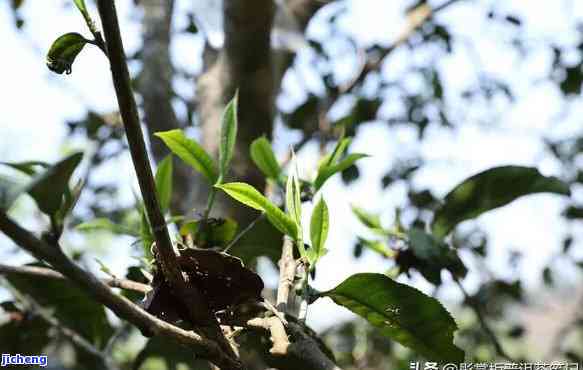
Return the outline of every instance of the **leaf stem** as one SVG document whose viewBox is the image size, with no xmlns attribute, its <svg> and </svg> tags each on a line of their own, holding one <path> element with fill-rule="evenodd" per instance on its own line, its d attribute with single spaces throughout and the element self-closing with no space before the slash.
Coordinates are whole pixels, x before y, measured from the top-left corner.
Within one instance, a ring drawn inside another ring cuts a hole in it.
<svg viewBox="0 0 583 370">
<path fill-rule="evenodd" d="M 240 232 L 235 237 L 225 248 L 222 252 L 227 253 L 242 237 L 248 232 L 261 220 L 265 218 L 265 212 L 262 212 L 261 214 L 252 221 Z"/>
<path fill-rule="evenodd" d="M 67 280 L 65 276 L 55 270 L 48 268 L 33 266 L 15 266 L 0 264 L 0 275 L 9 275 L 24 276 L 38 278 L 39 281 L 46 280 L 60 280 L 65 281 Z M 102 282 L 110 287 L 133 291 L 140 293 L 147 293 L 152 289 L 149 285 L 126 279 L 114 278 L 107 278 L 105 279 L 101 279 Z"/>
<path fill-rule="evenodd" d="M 104 41 L 103 40 L 100 33 L 98 33 L 99 37 L 99 39 L 95 36 L 94 35 L 95 39 L 91 40 L 90 39 L 86 39 L 84 40 L 88 43 L 97 46 L 107 57 L 107 53 Z"/>
<path fill-rule="evenodd" d="M 215 200 L 217 189 L 218 188 L 212 187 L 208 197 L 205 212 L 203 218 L 203 220 L 205 224 L 209 217 L 211 211 Z"/>
<path fill-rule="evenodd" d="M 200 227 L 197 232 L 195 237 L 194 244 L 198 244 L 199 239 L 208 229 L 208 220 L 215 200 L 216 194 L 216 188 L 212 186 L 207 200 L 207 204 L 204 212 L 202 221 L 200 223 Z"/>
<path fill-rule="evenodd" d="M 104 39 L 101 34 L 90 15 L 86 10 L 80 10 L 82 15 L 89 30 L 93 36 L 95 40 L 87 40 L 87 42 L 97 46 L 107 57 L 107 50 Z"/>
</svg>

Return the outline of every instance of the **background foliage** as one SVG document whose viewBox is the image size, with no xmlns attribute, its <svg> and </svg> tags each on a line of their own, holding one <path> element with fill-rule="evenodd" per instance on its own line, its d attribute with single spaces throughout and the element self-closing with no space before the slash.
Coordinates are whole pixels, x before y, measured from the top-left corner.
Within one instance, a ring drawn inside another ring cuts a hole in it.
<svg viewBox="0 0 583 370">
<path fill-rule="evenodd" d="M 385 273 L 440 299 L 446 307 L 425 305 L 457 323 L 455 344 L 475 361 L 564 359 L 578 363 L 583 358 L 580 278 L 582 262 L 578 225 L 583 216 L 580 198 L 582 137 L 578 120 L 583 78 L 583 8 L 575 1 L 536 3 L 471 0 L 437 2 L 404 1 L 388 5 L 375 2 L 332 1 L 320 4 L 304 19 L 296 7 L 311 12 L 304 2 L 259 3 L 242 10 L 234 0 L 225 2 L 238 14 L 252 13 L 257 20 L 269 19 L 268 8 L 276 15 L 270 43 L 266 22 L 250 25 L 244 35 L 264 35 L 249 41 L 230 37 L 229 18 L 225 16 L 225 46 L 220 50 L 212 22 L 216 14 L 212 1 L 197 7 L 185 1 L 143 1 L 127 4 L 124 35 L 128 38 L 132 76 L 157 169 L 157 185 L 165 213 L 182 216 L 180 234 L 199 229 L 209 192 L 218 192 L 213 214 L 217 222 L 200 242 L 215 245 L 232 241 L 235 222 L 241 229 L 258 215 L 215 189 L 267 213 L 231 250 L 250 265 L 261 255 L 259 266 L 267 283 L 279 254 L 281 231 L 291 235 L 300 220 L 306 231 L 310 261 L 320 260 L 313 283 L 327 296 L 369 319 L 378 329 L 318 299 L 309 322 L 316 325 L 327 316 L 346 315 L 346 322 L 318 326 L 323 340 L 344 368 L 380 369 L 409 367 L 409 360 L 429 356 L 447 330 L 414 327 L 415 335 L 433 340 L 408 350 L 381 334 L 389 330 L 375 315 L 375 300 L 363 305 L 338 265 L 344 261 L 334 249 L 349 248 L 358 270 Z M 65 123 L 66 134 L 61 143 L 62 160 L 55 179 L 42 161 L 3 168 L 1 181 L 12 184 L 0 196 L 3 208 L 15 200 L 16 191 L 30 194 L 41 211 L 31 216 L 32 202 L 19 198 L 12 212 L 45 230 L 44 238 L 60 236 L 75 192 L 74 181 L 68 182 L 80 159 L 73 149 L 90 148 L 73 178 L 86 180 L 82 195 L 66 223 L 73 231 L 63 235 L 68 252 L 81 264 L 103 270 L 145 281 L 141 271 L 150 257 L 151 234 L 138 196 L 131 193 L 133 171 L 121 164 L 129 154 L 118 113 L 81 98 Z M 188 355 L 155 339 L 145 340 L 138 332 L 107 316 L 105 310 L 62 281 L 39 286 L 27 280 L 6 276 L 0 347 L 22 352 L 46 351 L 61 361 L 64 368 L 91 368 L 84 352 L 40 318 L 33 305 L 17 296 L 20 291 L 54 312 L 54 316 L 128 368 L 170 368 L 193 361 Z M 73 96 L 75 90 L 91 93 L 91 69 L 105 60 L 83 42 L 89 36 L 81 19 L 68 35 L 69 48 L 48 49 L 57 37 L 58 17 L 47 22 L 52 38 L 39 46 L 38 71 L 47 52 L 54 72 L 73 72 L 71 76 L 51 78 L 50 83 Z M 2 6 L 20 48 L 34 49 L 40 5 L 27 1 L 10 1 Z M 276 189 L 288 186 L 305 201 L 321 190 L 314 202 L 314 214 L 329 214 L 330 223 L 291 212 L 295 204 Z M 543 231 L 553 236 L 536 245 L 515 246 L 533 227 L 529 220 L 542 216 L 545 221 L 561 218 L 560 226 Z M 219 141 L 221 128 L 229 127 L 221 115 L 239 87 L 239 128 Z M 499 217 L 507 222 L 506 229 L 471 219 L 500 206 L 519 207 L 521 202 L 532 202 L 510 217 L 495 211 L 487 220 Z M 25 129 L 14 133 L 25 146 L 20 157 L 7 155 L 7 160 L 39 160 Z M 297 184 L 288 180 L 293 172 L 288 146 L 294 145 L 299 169 Z M 329 227 L 326 255 L 315 231 Z M 538 196 L 511 203 L 516 198 L 544 191 L 569 196 Z M 70 2 L 60 2 L 59 17 L 76 11 Z M 240 181 L 251 185 L 268 198 L 251 197 Z M 440 356 L 458 359 L 460 354 L 449 348 L 438 351 Z M 355 275 L 373 286 L 382 275 Z M 375 22 L 354 24 L 361 11 Z M 14 261 L 29 261 L 15 252 L 4 252 Z M 196 46 L 187 56 L 178 49 Z M 36 133 L 51 130 L 36 123 Z M 288 205 L 282 212 L 270 202 Z M 11 144 L 5 140 L 3 152 L 10 152 Z M 571 291 L 568 301 L 556 299 Z M 386 18 L 370 15 L 387 11 Z M 12 73 L 27 75 L 24 67 Z M 239 47 L 252 41 L 256 47 Z M 558 301 L 548 310 L 548 301 Z"/>
</svg>

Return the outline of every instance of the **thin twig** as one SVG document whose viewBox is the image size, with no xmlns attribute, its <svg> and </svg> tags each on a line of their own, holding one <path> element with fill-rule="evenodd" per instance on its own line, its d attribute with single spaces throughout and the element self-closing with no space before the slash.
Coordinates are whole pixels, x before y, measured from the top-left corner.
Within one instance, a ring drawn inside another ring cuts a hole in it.
<svg viewBox="0 0 583 370">
<path fill-rule="evenodd" d="M 58 272 L 52 269 L 48 268 L 33 266 L 15 266 L 0 264 L 0 274 L 9 275 L 19 275 L 35 277 L 43 279 L 65 280 L 69 280 Z M 103 283 L 113 288 L 118 288 L 143 293 L 148 293 L 151 289 L 149 285 L 126 279 L 110 278 L 105 279 L 100 279 Z"/>
<path fill-rule="evenodd" d="M 207 201 L 207 205 L 204 213 L 203 220 L 203 221 L 205 225 L 209 217 L 214 204 L 215 199 L 216 195 L 216 188 L 213 186 L 211 190 Z"/>
<path fill-rule="evenodd" d="M 278 317 L 274 316 L 266 318 L 253 318 L 247 322 L 248 327 L 261 328 L 269 331 L 271 335 L 270 338 L 272 345 L 270 353 L 274 355 L 283 356 L 287 355 L 290 344 L 284 325 Z"/>
<path fill-rule="evenodd" d="M 381 53 L 373 59 L 367 60 L 366 52 L 360 52 L 364 55 L 361 58 L 362 62 L 358 72 L 350 81 L 342 86 L 335 92 L 331 94 L 322 106 L 320 116 L 325 117 L 324 113 L 329 111 L 332 106 L 341 95 L 353 92 L 363 82 L 370 72 L 378 71 L 382 66 L 385 59 L 400 46 L 408 41 L 422 25 L 437 13 L 462 0 L 448 0 L 442 4 L 433 8 L 426 4 L 422 4 L 410 11 L 408 15 L 409 21 L 406 27 L 392 44 L 383 49 Z M 314 138 L 317 134 L 322 132 L 321 127 L 304 135 L 301 141 L 294 146 L 295 151 L 300 151 L 298 150 Z M 283 159 L 282 166 L 285 166 L 291 159 L 291 155 Z"/>
<path fill-rule="evenodd" d="M 493 330 L 489 326 L 479 306 L 475 303 L 473 298 L 467 292 L 463 286 L 460 280 L 454 277 L 454 280 L 458 286 L 463 295 L 465 299 L 476 315 L 482 329 L 486 334 L 489 338 L 492 343 L 497 354 L 505 359 L 509 361 L 514 362 L 514 361 L 505 351 L 498 340 Z"/>
<path fill-rule="evenodd" d="M 278 311 L 276 307 L 270 302 L 268 300 L 264 299 L 259 305 L 280 319 L 280 321 L 285 325 L 283 326 L 287 326 L 287 320 L 282 312 Z"/>
<path fill-rule="evenodd" d="M 202 235 L 206 233 L 209 226 L 208 222 L 210 214 L 214 204 L 217 190 L 213 185 L 208 196 L 207 203 L 205 210 L 203 214 L 203 217 L 200 223 L 200 227 L 197 233 L 196 232 L 196 237 L 193 244 L 198 244 L 198 238 L 202 236 Z"/>
<path fill-rule="evenodd" d="M 235 354 L 222 332 L 218 323 L 210 311 L 205 297 L 196 286 L 188 283 L 188 278 L 180 269 L 164 218 L 160 208 L 153 176 L 139 119 L 137 108 L 132 89 L 114 0 L 100 0 L 97 2 L 108 53 L 112 75 L 118 102 L 134 166 L 137 176 L 147 216 L 153 231 L 162 271 L 176 293 L 176 298 L 183 301 L 189 315 L 190 321 L 212 339 L 217 341 L 222 348 L 235 358 Z"/>
<path fill-rule="evenodd" d="M 235 237 L 225 248 L 223 252 L 227 253 L 244 235 L 248 232 L 261 220 L 265 217 L 265 213 L 263 211 L 261 214 L 252 221 L 237 235 Z"/>
<path fill-rule="evenodd" d="M 0 230 L 15 243 L 35 257 L 48 263 L 56 270 L 72 281 L 97 301 L 106 306 L 119 317 L 128 321 L 142 330 L 174 340 L 191 349 L 193 354 L 209 360 L 223 369 L 241 369 L 240 362 L 234 359 L 224 351 L 215 341 L 207 339 L 191 331 L 185 330 L 170 324 L 148 313 L 125 297 L 114 293 L 111 289 L 92 274 L 82 269 L 68 258 L 60 249 L 56 248 L 37 238 L 27 230 L 21 227 L 8 217 L 5 213 L 0 211 Z"/>
<path fill-rule="evenodd" d="M 289 342 L 287 346 L 286 359 L 291 357 L 302 362 L 301 368 L 319 370 L 341 370 L 327 354 L 323 352 L 321 346 L 313 335 L 308 334 L 311 330 L 305 325 L 299 323 L 293 316 L 288 316 L 287 320 L 283 320 L 277 316 L 268 317 L 269 321 L 265 321 L 265 319 L 244 319 L 238 316 L 226 318 L 223 324 L 243 328 L 260 331 L 268 331 L 271 335 L 271 341 L 279 341 L 278 348 L 284 348 L 280 345 Z M 262 305 L 266 311 L 258 314 L 258 317 L 264 317 L 273 312 L 274 307 L 269 308 Z M 275 349 L 276 354 L 280 355 L 282 352 Z M 282 334 L 286 333 L 285 340 Z M 279 328 L 271 326 L 273 325 L 279 326 Z"/>
<path fill-rule="evenodd" d="M 418 28 L 437 13 L 462 0 L 448 0 L 442 4 L 433 8 L 426 4 L 425 3 L 410 11 L 408 15 L 409 22 L 406 28 L 402 31 L 397 39 L 390 45 L 384 49 L 376 59 L 364 62 L 360 72 L 347 84 L 339 90 L 340 94 L 348 93 L 353 91 L 355 87 L 359 85 L 365 79 L 369 72 L 376 71 L 380 69 L 385 59 L 395 50 L 401 45 L 408 41 Z"/>
</svg>

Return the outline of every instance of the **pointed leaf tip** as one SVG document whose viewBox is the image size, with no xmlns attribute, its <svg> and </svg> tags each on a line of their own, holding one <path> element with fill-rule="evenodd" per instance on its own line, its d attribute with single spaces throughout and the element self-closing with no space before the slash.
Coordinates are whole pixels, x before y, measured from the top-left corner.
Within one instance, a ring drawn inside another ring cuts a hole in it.
<svg viewBox="0 0 583 370">
<path fill-rule="evenodd" d="M 228 168 L 234 152 L 238 127 L 237 113 L 238 95 L 236 94 L 227 106 L 223 114 L 222 121 L 220 142 L 219 155 L 219 176 L 220 180 L 224 179 L 228 171 Z"/>
<path fill-rule="evenodd" d="M 322 196 L 314 208 L 312 213 L 310 225 L 310 238 L 312 245 L 310 250 L 308 250 L 308 255 L 309 261 L 312 266 L 326 253 L 325 244 L 328 235 L 329 227 L 329 213 L 327 205 L 323 197 Z"/>
</svg>

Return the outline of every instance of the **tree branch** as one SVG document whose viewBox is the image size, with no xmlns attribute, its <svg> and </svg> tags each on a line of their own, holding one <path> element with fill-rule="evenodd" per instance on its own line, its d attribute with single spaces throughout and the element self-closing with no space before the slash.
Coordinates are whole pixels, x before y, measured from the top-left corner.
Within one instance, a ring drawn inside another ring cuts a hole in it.
<svg viewBox="0 0 583 370">
<path fill-rule="evenodd" d="M 365 60 L 359 73 L 350 82 L 340 89 L 340 93 L 346 93 L 351 92 L 354 88 L 362 83 L 368 74 L 373 71 L 378 71 L 381 67 L 385 59 L 398 47 L 409 40 L 418 28 L 437 13 L 460 1 L 461 0 L 449 0 L 434 8 L 431 8 L 427 3 L 422 4 L 410 11 L 407 15 L 408 21 L 409 21 L 407 27 L 402 31 L 394 42 L 383 50 L 375 59 L 369 60 Z"/>
<path fill-rule="evenodd" d="M 289 304 L 290 297 L 290 293 L 293 287 L 296 270 L 296 262 L 293 255 L 293 249 L 294 247 L 293 240 L 287 236 L 284 236 L 284 238 L 281 256 L 279 263 L 280 272 L 277 293 L 276 307 L 281 313 L 285 314 Z"/>
<path fill-rule="evenodd" d="M 277 316 L 273 316 L 268 318 L 255 318 L 248 321 L 247 326 L 254 328 L 260 328 L 269 331 L 272 344 L 270 351 L 271 354 L 281 356 L 287 355 L 290 344 L 283 322 Z"/>
<path fill-rule="evenodd" d="M 189 284 L 187 276 L 180 270 L 166 224 L 159 205 L 153 176 L 141 128 L 136 105 L 131 86 L 114 0 L 99 0 L 97 4 L 105 37 L 114 85 L 121 114 L 123 121 L 134 166 L 136 172 L 148 219 L 152 227 L 160 262 L 164 275 L 169 282 L 177 298 L 185 303 L 192 324 L 198 326 L 211 338 L 217 341 L 223 349 L 235 357 L 234 352 L 225 338 L 216 320 L 209 310 L 205 298 L 196 286 Z"/>
<path fill-rule="evenodd" d="M 60 273 L 52 269 L 34 266 L 13 266 L 2 264 L 0 264 L 0 274 L 7 275 L 14 275 L 29 276 L 44 279 L 63 280 L 67 281 L 68 279 Z M 126 279 L 111 278 L 101 279 L 101 281 L 105 284 L 112 288 L 118 288 L 143 293 L 148 293 L 151 289 L 149 285 Z"/>
<path fill-rule="evenodd" d="M 309 329 L 306 326 L 299 324 L 295 318 L 288 316 L 289 320 L 284 320 L 274 316 L 265 318 L 256 318 L 245 321 L 241 321 L 240 317 L 230 318 L 226 320 L 230 325 L 242 327 L 257 331 L 269 332 L 272 345 L 270 353 L 282 359 L 281 366 L 276 366 L 277 368 L 286 369 L 294 369 L 298 368 L 302 369 L 323 370 L 341 370 L 327 354 L 323 351 L 320 343 L 309 333 Z M 263 314 L 268 315 L 270 310 L 268 310 Z"/>
<path fill-rule="evenodd" d="M 294 323 L 290 323 L 287 327 L 289 332 L 295 337 L 295 341 L 290 345 L 289 352 L 296 357 L 300 358 L 307 368 L 327 370 L 343 370 L 335 364 L 328 356 L 321 351 L 318 343 L 311 337 L 305 333 L 301 325 Z"/>
<path fill-rule="evenodd" d="M 193 353 L 209 360 L 224 369 L 241 369 L 240 363 L 226 354 L 216 342 L 206 339 L 195 333 L 181 329 L 162 320 L 148 313 L 124 297 L 116 294 L 106 285 L 90 273 L 82 269 L 71 261 L 62 251 L 38 239 L 28 231 L 19 226 L 4 213 L 0 211 L 0 230 L 23 249 L 27 251 L 37 258 L 48 262 L 56 270 L 83 289 L 97 301 L 105 305 L 119 317 L 126 320 L 144 331 L 148 331 L 172 339 L 193 350 Z"/>
</svg>

